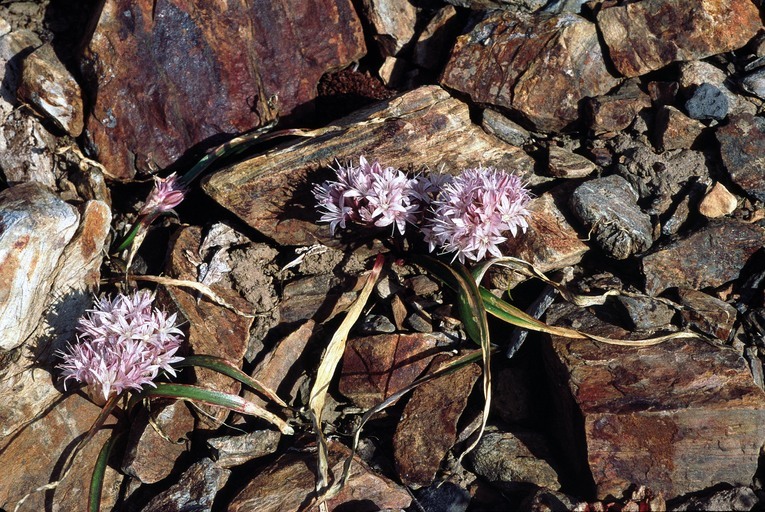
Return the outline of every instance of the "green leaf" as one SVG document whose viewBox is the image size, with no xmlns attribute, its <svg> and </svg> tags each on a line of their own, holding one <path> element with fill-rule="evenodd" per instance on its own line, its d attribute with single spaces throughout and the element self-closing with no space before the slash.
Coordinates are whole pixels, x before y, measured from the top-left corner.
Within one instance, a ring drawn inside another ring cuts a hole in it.
<svg viewBox="0 0 765 512">
<path fill-rule="evenodd" d="M 112 434 L 107 440 L 102 447 L 97 458 L 93 471 L 89 488 L 88 505 L 88 512 L 99 512 L 104 479 L 109 457 L 114 446 L 121 435 L 121 434 Z"/>
<path fill-rule="evenodd" d="M 186 384 L 164 383 L 157 383 L 155 388 L 151 387 L 143 388 L 142 397 L 163 397 L 195 402 L 222 407 L 240 413 L 262 418 L 274 425 L 283 433 L 289 435 L 294 434 L 294 430 L 282 419 L 253 402 L 247 400 L 237 395 Z"/>
<path fill-rule="evenodd" d="M 181 361 L 172 365 L 177 368 L 196 366 L 206 368 L 228 376 L 248 386 L 262 394 L 277 404 L 286 408 L 290 408 L 285 402 L 276 395 L 276 393 L 245 373 L 233 363 L 223 358 L 209 355 L 192 355 L 186 357 Z"/>
</svg>

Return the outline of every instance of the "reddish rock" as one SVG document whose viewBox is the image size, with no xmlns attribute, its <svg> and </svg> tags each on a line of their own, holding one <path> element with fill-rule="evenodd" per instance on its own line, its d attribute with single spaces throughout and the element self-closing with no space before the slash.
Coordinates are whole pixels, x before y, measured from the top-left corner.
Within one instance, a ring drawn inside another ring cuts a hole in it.
<svg viewBox="0 0 765 512">
<path fill-rule="evenodd" d="M 248 511 L 269 512 L 300 510 L 318 510 L 318 507 L 307 507 L 315 496 L 316 468 L 316 449 L 302 453 L 287 453 L 255 475 L 229 505 L 227 509 L 231 512 L 244 512 Z M 411 504 L 411 498 L 405 489 L 388 479 L 374 473 L 355 455 L 348 481 L 339 494 L 327 501 L 328 510 L 351 510 L 361 512 L 406 508 Z M 329 469 L 336 479 L 342 475 L 343 466 L 351 451 L 338 442 L 330 440 L 328 444 L 329 452 Z"/>
<path fill-rule="evenodd" d="M 646 292 L 651 295 L 657 295 L 668 288 L 677 287 L 699 289 L 709 287 L 717 287 L 737 278 L 740 272 L 751 256 L 765 245 L 765 230 L 757 225 L 744 223 L 730 219 L 711 221 L 708 225 L 653 252 L 642 259 L 642 268 L 646 281 Z"/>
<path fill-rule="evenodd" d="M 4 510 L 14 510 L 18 500 L 38 487 L 47 484 L 60 478 L 62 464 L 76 444 L 91 427 L 101 411 L 99 407 L 77 394 L 70 394 L 47 413 L 37 418 L 14 436 L 0 437 L 0 463 L 5 470 L 0 472 L 0 507 Z M 33 493 L 20 507 L 19 512 L 86 510 L 88 501 L 88 484 L 92 476 L 93 466 L 101 448 L 113 432 L 114 421 L 111 417 L 106 423 L 107 428 L 103 429 L 86 445 L 75 459 L 70 472 L 56 490 Z M 114 469 L 107 467 L 101 502 L 101 510 L 111 510 L 118 498 L 123 477 Z"/>
<path fill-rule="evenodd" d="M 172 305 L 169 309 L 178 312 L 180 321 L 188 326 L 187 346 L 190 353 L 222 357 L 241 367 L 247 346 L 252 318 L 241 316 L 230 309 L 219 305 L 202 296 L 198 296 L 196 291 L 186 288 L 167 286 L 165 292 Z M 179 229 L 171 242 L 167 271 L 168 276 L 179 279 L 197 281 L 197 268 L 188 256 L 197 257 L 201 241 L 201 227 L 194 226 Z M 229 393 L 238 394 L 241 388 L 241 383 L 219 373 L 202 368 L 194 368 L 193 371 L 198 385 Z M 211 288 L 227 302 L 242 311 L 249 311 L 248 303 L 233 290 L 214 283 Z M 223 421 L 229 412 L 225 409 L 201 406 L 217 422 Z M 201 422 L 210 422 L 212 418 L 200 417 Z"/>
<path fill-rule="evenodd" d="M 717 298 L 702 292 L 690 289 L 678 289 L 678 301 L 683 307 L 681 314 L 684 321 L 696 329 L 724 341 L 728 340 L 737 317 L 737 311 L 735 307 Z"/>
<path fill-rule="evenodd" d="M 326 224 L 318 225 L 314 197 L 311 191 L 314 184 L 329 178 L 328 172 L 318 173 L 337 162 L 358 161 L 359 155 L 405 169 L 439 169 L 443 166 L 445 172 L 455 173 L 481 162 L 490 162 L 493 166 L 526 175 L 532 175 L 534 161 L 519 148 L 509 145 L 486 133 L 471 122 L 469 108 L 436 85 L 417 89 L 359 111 L 338 121 L 323 135 L 280 148 L 231 166 L 211 176 L 202 183 L 205 192 L 252 227 L 282 245 L 312 245 L 318 240 L 328 241 L 329 229 Z"/>
<path fill-rule="evenodd" d="M 194 418 L 184 402 L 176 401 L 163 404 L 155 400 L 150 411 L 145 408 L 141 409 L 132 423 L 126 452 L 122 462 L 122 471 L 146 484 L 156 483 L 170 475 L 180 456 L 187 451 L 194 425 Z"/>
<path fill-rule="evenodd" d="M 546 357 L 556 395 L 560 441 L 580 474 L 591 473 L 598 497 L 619 496 L 632 485 L 644 485 L 668 499 L 712 486 L 723 480 L 732 485 L 748 485 L 757 469 L 760 449 L 765 439 L 765 392 L 754 383 L 746 361 L 733 349 L 716 347 L 699 339 L 680 339 L 645 348 L 621 347 L 585 341 L 554 337 L 546 348 Z M 625 337 L 626 331 L 602 323 L 592 313 L 566 304 L 551 315 L 572 322 L 585 331 L 613 337 Z"/>
<path fill-rule="evenodd" d="M 107 0 L 103 5 L 84 55 L 83 71 L 89 78 L 94 106 L 85 126 L 88 143 L 116 180 L 131 179 L 137 171 L 150 172 L 169 166 L 198 144 L 210 144 L 212 139 L 247 131 L 280 117 L 303 113 L 305 105 L 316 97 L 316 84 L 325 72 L 343 67 L 363 56 L 365 51 L 361 27 L 350 1 L 310 0 L 296 4 L 284 1 L 224 2 L 161 0 Z"/>
<path fill-rule="evenodd" d="M 765 174 L 761 171 L 765 165 L 765 119 L 748 114 L 742 114 L 735 116 L 730 116 L 728 124 L 717 129 L 716 136 L 720 144 L 720 150 L 723 163 L 733 181 L 746 193 L 760 200 L 765 202 Z"/>
<path fill-rule="evenodd" d="M 701 122 L 690 118 L 677 109 L 671 106 L 663 106 L 657 112 L 655 120 L 655 146 L 661 151 L 681 149 L 690 149 L 702 133 L 705 127 Z"/>
<path fill-rule="evenodd" d="M 587 99 L 584 104 L 584 114 L 589 128 L 596 135 L 608 134 L 621 131 L 629 127 L 641 110 L 651 106 L 650 97 L 640 90 L 636 82 L 630 81 L 622 85 L 616 93 Z"/>
<path fill-rule="evenodd" d="M 558 131 L 579 119 L 579 103 L 583 98 L 603 95 L 619 83 L 607 70 L 602 54 L 595 25 L 580 16 L 566 13 L 560 15 L 538 14 L 516 14 L 501 10 L 491 13 L 469 33 L 459 37 L 441 78 L 442 85 L 466 93 L 477 103 L 494 105 L 519 111 L 540 131 Z"/>
<path fill-rule="evenodd" d="M 436 347 L 439 341 L 447 341 L 445 337 L 435 334 L 420 333 L 416 334 L 383 334 L 351 339 L 348 343 L 343 357 L 341 374 L 339 384 L 339 391 L 360 407 L 367 409 L 377 405 L 394 393 L 410 384 L 424 371 L 438 351 Z"/>
<path fill-rule="evenodd" d="M 663 67 L 672 62 L 698 59 L 740 48 L 752 38 L 762 26 L 758 9 L 751 0 L 707 0 L 700 2 L 691 10 L 685 0 L 645 0 L 603 9 L 597 15 L 597 23 L 612 60 L 618 71 L 628 77 L 640 76 Z"/>
<path fill-rule="evenodd" d="M 475 383 L 481 374 L 481 366 L 472 364 L 451 373 L 425 383 L 414 391 L 403 412 L 394 434 L 393 449 L 397 473 L 402 482 L 409 486 L 426 486 L 431 484 L 447 452 L 457 440 L 457 423 L 467 403 L 468 398 Z M 447 357 L 438 357 L 434 363 L 436 368 L 449 360 Z"/>
</svg>

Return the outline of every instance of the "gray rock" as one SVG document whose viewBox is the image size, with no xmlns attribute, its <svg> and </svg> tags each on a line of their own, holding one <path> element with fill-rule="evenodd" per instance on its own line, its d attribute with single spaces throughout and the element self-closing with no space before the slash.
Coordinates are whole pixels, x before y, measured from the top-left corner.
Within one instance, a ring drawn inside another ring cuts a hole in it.
<svg viewBox="0 0 765 512">
<path fill-rule="evenodd" d="M 696 511 L 700 512 L 705 511 L 751 511 L 760 501 L 754 491 L 748 487 L 734 487 L 734 488 L 716 492 L 710 495 L 702 497 L 694 496 L 668 507 L 668 511 L 675 512 Z"/>
<path fill-rule="evenodd" d="M 741 87 L 747 92 L 756 96 L 761 99 L 765 99 L 765 67 L 762 67 L 748 74 L 741 79 Z"/>
<path fill-rule="evenodd" d="M 728 115 L 729 105 L 726 95 L 717 87 L 708 83 L 703 83 L 695 89 L 690 97 L 685 103 L 685 109 L 691 119 L 704 120 L 722 120 Z"/>
<path fill-rule="evenodd" d="M 550 450 L 545 439 L 539 433 L 527 431 L 503 432 L 489 429 L 484 435 L 476 448 L 467 455 L 475 473 L 485 478 L 502 489 L 510 492 L 526 489 L 532 486 L 546 487 L 558 490 L 560 486 L 557 472 L 550 463 Z"/>
<path fill-rule="evenodd" d="M 6 117 L 17 104 L 16 92 L 21 74 L 21 59 L 42 44 L 37 35 L 28 30 L 19 30 L 3 35 L 0 40 L 0 124 L 4 121 Z"/>
<path fill-rule="evenodd" d="M 531 134 L 524 128 L 500 113 L 492 109 L 484 109 L 482 116 L 482 126 L 487 132 L 492 134 L 504 141 L 515 146 L 521 147 L 530 140 Z"/>
<path fill-rule="evenodd" d="M 282 434 L 275 430 L 259 430 L 241 435 L 217 437 L 206 441 L 212 451 L 216 464 L 220 467 L 228 469 L 252 460 L 276 452 Z"/>
<path fill-rule="evenodd" d="M 448 482 L 438 483 L 419 490 L 415 492 L 416 501 L 424 512 L 465 512 L 471 500 L 471 496 L 469 491 L 451 482 L 447 481 Z"/>
<path fill-rule="evenodd" d="M 392 333 L 396 331 L 396 327 L 388 318 L 383 315 L 371 314 L 366 316 L 359 327 L 359 333 L 362 334 Z"/>
<path fill-rule="evenodd" d="M 652 228 L 650 217 L 637 206 L 638 195 L 628 182 L 620 176 L 613 175 L 607 177 L 595 179 L 580 185 L 573 193 L 570 201 L 573 212 L 591 233 L 597 244 L 610 255 L 617 259 L 624 259 L 633 254 L 644 251 L 652 245 Z"/>
<path fill-rule="evenodd" d="M 205 459 L 196 463 L 180 476 L 178 482 L 166 490 L 156 495 L 142 510 L 146 512 L 179 512 L 192 510 L 196 512 L 211 511 L 217 492 L 224 486 L 230 475 L 230 471 L 219 467 L 209 459 Z"/>
<path fill-rule="evenodd" d="M 29 182 L 36 182 L 51 188 L 55 187 L 56 179 L 54 172 L 54 158 L 53 151 L 57 141 L 41 124 L 35 117 L 23 115 L 18 109 L 7 116 L 4 123 L 0 125 L 0 168 L 7 182 L 12 185 Z"/>
<path fill-rule="evenodd" d="M 640 297 L 618 296 L 618 300 L 626 312 L 634 329 L 639 330 L 649 330 L 664 327 L 670 324 L 675 313 L 674 309 L 659 301 L 651 297 Z"/>
</svg>

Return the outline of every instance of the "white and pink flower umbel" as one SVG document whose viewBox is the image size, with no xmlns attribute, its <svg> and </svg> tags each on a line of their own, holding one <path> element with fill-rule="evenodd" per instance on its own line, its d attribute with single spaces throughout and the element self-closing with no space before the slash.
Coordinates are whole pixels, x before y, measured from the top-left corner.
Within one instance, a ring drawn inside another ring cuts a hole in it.
<svg viewBox="0 0 765 512">
<path fill-rule="evenodd" d="M 183 332 L 175 325 L 176 314 L 169 315 L 153 306 L 154 295 L 144 289 L 129 295 L 119 294 L 113 299 L 103 297 L 80 320 L 76 328 L 78 341 L 58 353 L 64 361 L 57 367 L 62 370 L 64 385 L 71 379 L 87 385 L 89 396 L 107 401 L 112 394 L 119 394 L 128 389 L 139 391 L 145 385 L 154 386 L 154 382 L 161 370 L 175 376 L 175 370 L 171 365 L 184 359 L 175 355 L 183 340 Z"/>
<path fill-rule="evenodd" d="M 155 177 L 155 186 L 149 194 L 144 205 L 138 215 L 158 215 L 172 209 L 183 201 L 187 192 L 187 188 L 182 183 L 179 177 L 174 173 L 165 178 Z"/>
<path fill-rule="evenodd" d="M 466 170 L 456 177 L 437 173 L 409 178 L 401 171 L 391 167 L 384 167 L 377 161 L 370 164 L 362 155 L 359 160 L 359 166 L 340 166 L 336 169 L 337 181 L 328 181 L 313 188 L 322 212 L 319 222 L 330 223 L 330 232 L 333 236 L 338 228 L 346 228 L 349 222 L 368 227 L 382 227 L 393 225 L 403 235 L 407 224 L 419 225 L 431 252 L 437 249 L 444 253 L 454 253 L 454 259 L 480 261 L 489 255 L 498 257 L 502 256 L 498 245 L 507 240 L 504 234 L 509 231 L 514 237 L 528 228 L 530 194 L 518 176 L 490 167 L 481 166 Z"/>
</svg>

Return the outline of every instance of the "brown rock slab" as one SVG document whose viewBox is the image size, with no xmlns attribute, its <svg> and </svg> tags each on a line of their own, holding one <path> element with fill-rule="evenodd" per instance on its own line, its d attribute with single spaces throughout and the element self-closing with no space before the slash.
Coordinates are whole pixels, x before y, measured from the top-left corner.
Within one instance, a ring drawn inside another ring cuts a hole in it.
<svg viewBox="0 0 765 512">
<path fill-rule="evenodd" d="M 257 474 L 231 502 L 227 510 L 234 512 L 256 511 L 261 512 L 271 512 L 297 510 L 307 507 L 312 510 L 316 507 L 309 506 L 315 497 L 316 465 L 316 454 L 314 450 L 304 453 L 289 453 L 282 456 Z M 411 497 L 402 487 L 390 480 L 374 473 L 355 455 L 349 479 L 338 495 L 327 501 L 328 510 L 351 510 L 361 512 L 407 508 L 411 502 Z M 344 462 L 350 454 L 350 450 L 338 442 L 330 440 L 328 443 L 330 472 L 337 478 L 341 476 Z"/>
<path fill-rule="evenodd" d="M 122 461 L 122 471 L 146 484 L 156 483 L 170 475 L 179 458 L 187 451 L 194 425 L 194 417 L 182 400 L 168 403 L 153 403 L 150 411 L 145 408 L 141 409 L 132 423 L 126 451 Z"/>
<path fill-rule="evenodd" d="M 362 0 L 360 3 L 362 7 L 362 12 L 370 26 L 372 32 L 371 36 L 375 41 L 384 57 L 396 56 L 411 42 L 415 34 L 418 10 L 412 3 L 393 0 Z"/>
<path fill-rule="evenodd" d="M 226 483 L 230 474 L 229 470 L 220 467 L 209 459 L 205 458 L 194 464 L 180 476 L 179 481 L 168 489 L 159 493 L 142 508 L 142 512 L 181 512 L 191 510 L 212 510 L 217 493 Z"/>
<path fill-rule="evenodd" d="M 734 485 L 748 485 L 757 469 L 757 461 L 765 436 L 765 392 L 755 385 L 746 362 L 735 350 L 714 346 L 699 339 L 680 339 L 645 348 L 624 347 L 553 337 L 546 355 L 557 396 L 561 442 L 580 471 L 591 471 L 598 499 L 620 495 L 631 485 L 644 485 L 668 499 L 712 486 L 721 481 Z M 625 331 L 601 322 L 591 313 L 567 304 L 554 313 L 555 318 L 565 318 L 587 332 L 614 337 L 624 337 Z M 574 423 L 572 414 L 582 417 Z"/>
<path fill-rule="evenodd" d="M 682 305 L 681 316 L 686 323 L 705 333 L 715 337 L 723 341 L 727 341 L 730 335 L 737 317 L 737 311 L 735 307 L 715 297 L 693 289 L 678 289 L 678 301 Z"/>
<path fill-rule="evenodd" d="M 516 14 L 505 11 L 495 11 L 487 16 L 469 33 L 458 38 L 449 61 L 440 79 L 442 85 L 468 94 L 474 102 L 512 109 L 521 113 L 540 131 L 558 131 L 579 119 L 579 102 L 586 97 L 602 96 L 616 85 L 619 81 L 608 72 L 602 54 L 595 25 L 578 15 L 567 13 L 558 15 L 540 14 Z"/>
<path fill-rule="evenodd" d="M 423 333 L 414 334 L 383 334 L 349 339 L 342 361 L 342 367 L 338 386 L 341 393 L 350 399 L 358 406 L 367 409 L 380 403 L 391 395 L 410 384 L 422 373 L 439 351 L 437 347 L 438 343 L 447 341 L 446 337 L 437 334 Z"/>
<path fill-rule="evenodd" d="M 237 466 L 254 459 L 276 452 L 281 436 L 280 432 L 273 430 L 260 430 L 239 435 L 218 437 L 208 440 L 207 443 L 212 452 L 213 458 L 217 466 L 228 469 Z"/>
<path fill-rule="evenodd" d="M 597 23 L 612 61 L 619 72 L 628 77 L 639 76 L 661 68 L 672 62 L 698 59 L 740 48 L 752 38 L 762 26 L 758 9 L 751 0 L 709 0 L 701 2 L 692 9 L 682 0 L 646 0 L 603 9 L 597 15 Z"/>
<path fill-rule="evenodd" d="M 286 1 L 259 0 L 255 2 L 212 3 L 201 0 L 190 1 L 108 0 L 103 4 L 83 59 L 83 72 L 89 79 L 94 106 L 86 122 L 86 140 L 115 179 L 129 180 L 138 172 L 152 172 L 175 163 L 185 153 L 200 144 L 209 145 L 216 139 L 247 131 L 267 123 L 277 115 L 283 118 L 298 112 L 299 108 L 316 97 L 316 84 L 325 72 L 343 67 L 363 56 L 365 51 L 361 27 L 350 1 L 310 0 L 296 4 Z"/>
<path fill-rule="evenodd" d="M 241 366 L 247 346 L 252 318 L 244 317 L 225 307 L 219 305 L 202 296 L 198 297 L 195 291 L 184 288 L 168 286 L 164 288 L 173 311 L 178 311 L 180 321 L 185 320 L 188 327 L 187 345 L 190 353 L 218 356 L 227 359 L 235 365 Z M 197 256 L 201 241 L 201 228 L 196 226 L 179 228 L 171 241 L 167 266 L 167 275 L 174 278 L 195 281 L 197 277 L 197 268 L 188 255 Z M 241 388 L 241 383 L 219 373 L 202 368 L 194 368 L 197 385 L 229 393 L 238 394 Z M 242 311 L 249 311 L 248 304 L 238 293 L 220 284 L 214 284 L 210 287 L 227 302 Z M 228 414 L 227 410 L 219 408 L 199 406 L 213 418 L 199 417 L 202 422 L 222 422 Z"/>
<path fill-rule="evenodd" d="M 624 84 L 614 93 L 587 99 L 584 104 L 584 113 L 589 128 L 596 135 L 618 132 L 630 126 L 639 112 L 643 109 L 651 106 L 650 98 L 647 94 L 641 91 L 636 82 L 629 81 Z"/>
<path fill-rule="evenodd" d="M 564 212 L 566 207 L 561 205 L 571 193 L 567 187 L 558 187 L 533 200 L 529 208 L 531 215 L 529 222 L 529 229 L 524 233 L 503 243 L 501 249 L 503 254 L 520 258 L 534 265 L 544 273 L 577 264 L 589 248 L 581 239 L 578 233 L 571 225 Z M 504 289 L 527 279 L 517 274 L 505 272 L 490 274 L 493 287 Z"/>
<path fill-rule="evenodd" d="M 663 106 L 657 110 L 655 121 L 655 144 L 658 149 L 662 151 L 681 149 L 690 149 L 702 133 L 705 127 L 700 121 L 692 119 L 677 109 L 671 106 Z"/>
<path fill-rule="evenodd" d="M 706 226 L 672 242 L 642 258 L 642 270 L 646 280 L 646 292 L 650 295 L 657 295 L 667 288 L 676 287 L 698 289 L 720 286 L 737 278 L 739 273 L 751 256 L 765 245 L 765 230 L 757 225 L 744 223 L 734 220 L 726 218 L 712 221 Z"/>
<path fill-rule="evenodd" d="M 765 165 L 765 119 L 748 114 L 742 114 L 735 116 L 730 116 L 728 124 L 717 129 L 716 136 L 720 144 L 720 150 L 723 163 L 732 179 L 743 191 L 761 201 L 765 200 L 765 174 L 761 171 Z"/>
<path fill-rule="evenodd" d="M 20 98 L 54 123 L 58 127 L 74 137 L 79 136 L 83 130 L 84 122 L 84 114 L 81 90 L 79 84 L 58 58 L 50 44 L 46 44 L 33 52 L 24 59 L 21 80 L 17 93 Z"/>
<path fill-rule="evenodd" d="M 554 177 L 565 178 L 583 178 L 594 172 L 597 167 L 594 163 L 585 157 L 569 150 L 555 145 L 551 145 L 548 150 L 548 173 Z"/>
<path fill-rule="evenodd" d="M 77 394 L 70 394 L 42 417 L 37 418 L 14 436 L 0 437 L 0 463 L 5 470 L 0 473 L 0 507 L 4 510 L 14 510 L 17 502 L 26 494 L 38 487 L 61 478 L 61 466 L 75 444 L 90 428 L 101 411 L 99 407 Z M 18 510 L 21 512 L 86 510 L 88 501 L 88 484 L 91 479 L 94 463 L 102 446 L 112 433 L 113 420 L 109 419 L 106 423 L 107 428 L 99 431 L 92 440 L 75 459 L 70 473 L 54 491 L 38 492 L 31 495 Z M 107 467 L 101 502 L 102 510 L 111 510 L 117 500 L 123 477 L 114 469 Z"/>
<path fill-rule="evenodd" d="M 325 134 L 294 144 L 289 144 L 232 166 L 214 174 L 203 182 L 205 192 L 252 227 L 282 245 L 312 245 L 318 240 L 327 240 L 329 233 L 328 225 L 318 225 L 314 197 L 311 191 L 314 184 L 328 178 L 329 174 L 315 172 L 340 162 L 357 161 L 359 154 L 402 169 L 440 169 L 443 164 L 445 172 L 455 173 L 481 162 L 521 174 L 532 174 L 534 161 L 519 148 L 509 145 L 490 135 L 471 122 L 468 107 L 437 86 L 426 86 L 359 111 L 334 123 Z"/>
<path fill-rule="evenodd" d="M 473 363 L 452 373 L 427 382 L 415 389 L 402 414 L 393 439 L 393 451 L 397 473 L 402 482 L 411 487 L 427 486 L 432 483 L 444 457 L 457 440 L 457 423 L 465 407 L 474 384 L 481 374 L 481 367 Z M 448 361 L 448 357 L 438 357 L 433 364 L 439 366 Z"/>
</svg>

